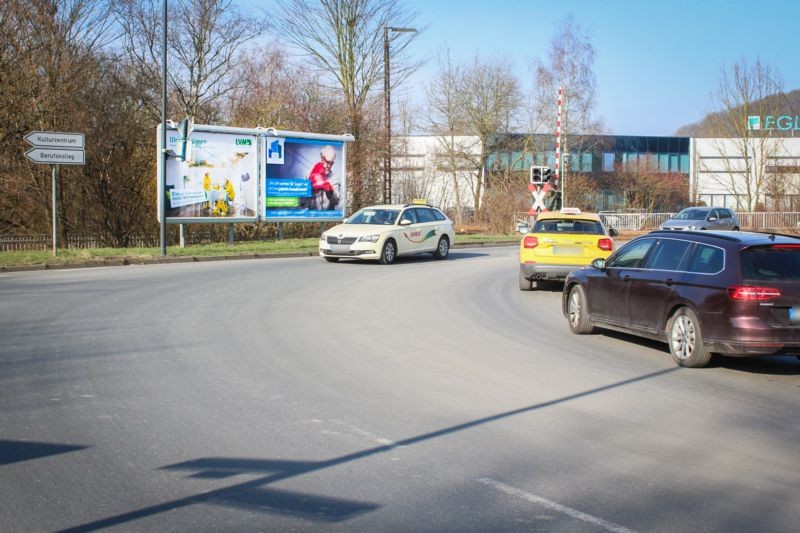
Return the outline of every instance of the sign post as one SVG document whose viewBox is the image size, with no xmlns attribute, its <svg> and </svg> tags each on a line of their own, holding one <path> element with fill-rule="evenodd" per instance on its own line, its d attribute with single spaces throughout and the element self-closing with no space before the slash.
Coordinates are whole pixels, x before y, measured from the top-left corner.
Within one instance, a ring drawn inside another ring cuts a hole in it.
<svg viewBox="0 0 800 533">
<path fill-rule="evenodd" d="M 59 171 L 59 165 L 63 164 L 76 165 L 85 165 L 85 139 L 83 133 L 71 133 L 39 131 L 35 131 L 28 134 L 23 138 L 34 147 L 30 149 L 24 154 L 28 159 L 39 164 L 50 164 L 52 172 L 52 189 L 53 235 L 52 240 L 53 256 L 57 256 L 58 238 L 57 192 Z"/>
</svg>

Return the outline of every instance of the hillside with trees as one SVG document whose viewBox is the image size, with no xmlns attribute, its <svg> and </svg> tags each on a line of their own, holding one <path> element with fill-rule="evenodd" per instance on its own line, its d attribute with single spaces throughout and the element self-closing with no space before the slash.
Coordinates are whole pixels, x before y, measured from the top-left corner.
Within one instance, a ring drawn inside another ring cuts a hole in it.
<svg viewBox="0 0 800 533">
<path fill-rule="evenodd" d="M 746 112 L 746 109 L 751 108 L 755 109 L 764 108 L 779 110 L 780 115 L 800 116 L 800 89 L 796 89 L 790 92 L 775 94 L 759 100 L 740 105 L 735 108 L 736 114 L 758 114 Z M 712 137 L 717 135 L 719 131 L 719 126 L 724 120 L 727 115 L 727 111 L 717 111 L 707 115 L 697 122 L 683 126 L 675 132 L 675 136 L 702 137 Z M 774 136 L 797 136 L 798 132 L 774 130 Z"/>
</svg>

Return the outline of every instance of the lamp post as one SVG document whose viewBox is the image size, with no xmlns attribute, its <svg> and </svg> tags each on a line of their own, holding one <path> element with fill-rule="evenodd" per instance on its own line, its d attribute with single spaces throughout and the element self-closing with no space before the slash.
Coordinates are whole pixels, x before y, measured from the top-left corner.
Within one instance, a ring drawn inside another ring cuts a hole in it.
<svg viewBox="0 0 800 533">
<path fill-rule="evenodd" d="M 160 248 L 160 252 L 161 256 L 166 256 L 166 242 L 167 238 L 166 223 L 166 180 L 167 138 L 167 26 L 167 0 L 163 0 L 162 43 L 162 114 L 161 159 L 161 176 L 158 193 L 159 198 Z"/>
<path fill-rule="evenodd" d="M 413 28 L 396 27 L 384 26 L 384 96 L 385 118 L 385 141 L 386 145 L 384 161 L 382 195 L 383 193 L 383 203 L 387 204 L 391 202 L 391 101 L 390 94 L 391 90 L 390 85 L 390 51 L 389 32 L 418 32 Z"/>
</svg>

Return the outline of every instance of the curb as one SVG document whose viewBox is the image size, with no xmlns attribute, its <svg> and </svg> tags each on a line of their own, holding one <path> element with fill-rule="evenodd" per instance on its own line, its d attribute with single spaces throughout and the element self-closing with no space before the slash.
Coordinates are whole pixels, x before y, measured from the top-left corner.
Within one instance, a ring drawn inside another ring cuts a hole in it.
<svg viewBox="0 0 800 533">
<path fill-rule="evenodd" d="M 311 257 L 319 255 L 316 251 L 303 252 L 275 253 L 274 254 L 256 253 L 213 256 L 183 256 L 146 259 L 142 258 L 127 258 L 120 260 L 98 261 L 90 261 L 77 263 L 59 264 L 49 264 L 9 266 L 0 266 L 0 272 L 14 272 L 73 269 L 85 268 L 119 266 L 161 264 L 221 261 L 232 260 L 259 259 L 270 259 Z M 466 243 L 454 244 L 450 249 L 479 248 L 517 246 L 519 241 L 500 241 L 496 242 L 476 243 Z"/>
</svg>

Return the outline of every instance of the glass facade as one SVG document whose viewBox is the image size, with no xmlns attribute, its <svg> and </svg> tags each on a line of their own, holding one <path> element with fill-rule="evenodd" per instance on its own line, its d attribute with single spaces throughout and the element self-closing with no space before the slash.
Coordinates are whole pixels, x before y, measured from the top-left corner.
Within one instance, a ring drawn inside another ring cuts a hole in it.
<svg viewBox="0 0 800 533">
<path fill-rule="evenodd" d="M 561 172 L 569 184 L 569 174 L 578 174 L 596 182 L 595 193 L 584 194 L 583 204 L 594 203 L 595 210 L 610 210 L 626 208 L 635 191 L 621 190 L 619 183 L 629 183 L 638 174 L 653 176 L 663 174 L 671 179 L 683 179 L 687 191 L 690 162 L 690 137 L 663 137 L 599 135 L 583 136 L 573 135 L 563 141 L 562 149 L 566 148 Z M 486 170 L 490 174 L 509 170 L 527 172 L 531 165 L 555 167 L 555 135 L 508 134 L 498 136 L 486 146 L 489 151 Z"/>
</svg>

